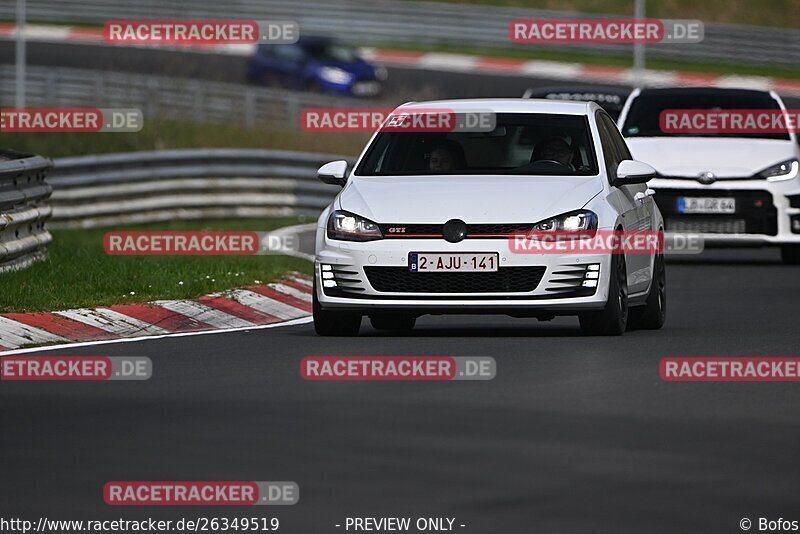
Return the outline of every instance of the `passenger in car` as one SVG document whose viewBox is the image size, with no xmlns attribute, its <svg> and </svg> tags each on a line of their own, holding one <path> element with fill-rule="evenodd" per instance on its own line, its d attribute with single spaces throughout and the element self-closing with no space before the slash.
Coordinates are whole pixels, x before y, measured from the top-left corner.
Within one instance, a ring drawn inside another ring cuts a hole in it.
<svg viewBox="0 0 800 534">
<path fill-rule="evenodd" d="M 428 170 L 434 172 L 445 172 L 455 170 L 463 170 L 466 166 L 466 162 L 463 149 L 457 142 L 451 140 L 447 140 L 438 144 L 431 150 L 428 160 Z"/>
</svg>

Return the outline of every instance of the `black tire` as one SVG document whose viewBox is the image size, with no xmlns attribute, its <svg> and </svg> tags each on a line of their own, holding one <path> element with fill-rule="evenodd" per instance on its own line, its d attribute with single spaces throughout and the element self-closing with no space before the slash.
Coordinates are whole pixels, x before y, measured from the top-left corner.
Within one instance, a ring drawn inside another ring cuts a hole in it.
<svg viewBox="0 0 800 534">
<path fill-rule="evenodd" d="M 629 324 L 630 328 L 635 329 L 645 329 L 654 330 L 662 328 L 665 322 L 667 305 L 666 294 L 666 273 L 665 260 L 662 252 L 655 257 L 653 281 L 644 306 L 632 308 L 630 311 Z"/>
<path fill-rule="evenodd" d="M 602 311 L 586 312 L 579 314 L 580 327 L 584 334 L 589 335 L 612 336 L 622 335 L 626 329 L 628 317 L 628 294 L 626 264 L 624 254 L 615 252 L 612 256 L 609 289 L 609 296 L 606 304 Z"/>
<path fill-rule="evenodd" d="M 402 332 L 409 332 L 415 327 L 416 317 L 403 314 L 377 314 L 370 316 L 371 325 L 377 330 L 395 331 Z"/>
<path fill-rule="evenodd" d="M 800 265 L 800 245 L 785 245 L 781 247 L 781 254 L 782 262 L 787 265 Z"/>
<path fill-rule="evenodd" d="M 312 305 L 314 328 L 316 333 L 321 336 L 357 336 L 360 329 L 362 316 L 358 313 L 327 310 L 322 309 L 317 297 L 316 280 L 313 289 Z"/>
</svg>

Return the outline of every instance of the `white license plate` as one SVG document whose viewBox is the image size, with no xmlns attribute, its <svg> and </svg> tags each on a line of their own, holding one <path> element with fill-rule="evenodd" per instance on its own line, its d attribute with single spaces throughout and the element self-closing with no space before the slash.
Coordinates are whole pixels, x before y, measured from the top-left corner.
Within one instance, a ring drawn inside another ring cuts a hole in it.
<svg viewBox="0 0 800 534">
<path fill-rule="evenodd" d="M 678 197 L 677 209 L 678 213 L 687 214 L 732 214 L 736 212 L 736 199 L 732 198 L 694 197 Z"/>
<path fill-rule="evenodd" d="M 414 272 L 494 272 L 498 270 L 499 253 L 409 253 L 409 271 Z"/>
</svg>

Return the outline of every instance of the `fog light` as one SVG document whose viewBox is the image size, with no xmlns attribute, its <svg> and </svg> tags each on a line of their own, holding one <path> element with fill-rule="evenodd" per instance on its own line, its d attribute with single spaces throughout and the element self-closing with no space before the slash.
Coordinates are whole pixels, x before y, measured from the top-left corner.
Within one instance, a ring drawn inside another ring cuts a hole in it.
<svg viewBox="0 0 800 534">
<path fill-rule="evenodd" d="M 331 271 L 333 266 L 324 264 L 320 266 L 323 271 Z"/>
<path fill-rule="evenodd" d="M 596 280 L 585 280 L 582 284 L 583 287 L 589 287 L 587 288 L 597 287 L 598 281 Z"/>
<path fill-rule="evenodd" d="M 326 272 L 322 272 L 322 278 L 326 280 L 328 279 L 332 279 L 334 278 L 334 274 L 333 273 L 329 271 L 324 271 Z"/>
<path fill-rule="evenodd" d="M 329 288 L 336 287 L 336 282 L 332 280 L 323 280 L 323 286 Z"/>
<path fill-rule="evenodd" d="M 597 271 L 586 272 L 586 279 L 599 279 L 599 272 Z"/>
<path fill-rule="evenodd" d="M 588 271 L 599 271 L 600 269 L 600 264 L 589 264 L 587 268 Z"/>
<path fill-rule="evenodd" d="M 793 216 L 791 219 L 791 228 L 793 233 L 800 233 L 800 216 Z"/>
</svg>

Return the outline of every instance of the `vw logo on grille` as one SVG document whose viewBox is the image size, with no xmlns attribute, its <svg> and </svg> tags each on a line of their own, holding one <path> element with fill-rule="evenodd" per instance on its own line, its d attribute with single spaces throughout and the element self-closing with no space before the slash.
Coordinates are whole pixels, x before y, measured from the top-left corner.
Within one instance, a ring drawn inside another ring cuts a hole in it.
<svg viewBox="0 0 800 534">
<path fill-rule="evenodd" d="M 466 236 L 467 227 L 465 222 L 459 219 L 452 219 L 445 223 L 442 233 L 444 238 L 449 242 L 454 243 L 462 241 Z"/>
<path fill-rule="evenodd" d="M 712 172 L 703 172 L 698 175 L 697 180 L 701 183 L 706 185 L 710 185 L 716 181 L 716 175 Z"/>
</svg>

